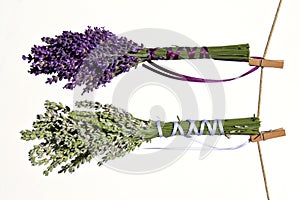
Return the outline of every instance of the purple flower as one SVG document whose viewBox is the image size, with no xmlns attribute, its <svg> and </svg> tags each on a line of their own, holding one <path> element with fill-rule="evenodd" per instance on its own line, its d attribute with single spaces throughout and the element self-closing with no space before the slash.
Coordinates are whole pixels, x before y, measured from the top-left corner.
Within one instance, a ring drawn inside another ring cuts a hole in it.
<svg viewBox="0 0 300 200">
<path fill-rule="evenodd" d="M 53 37 L 55 38 L 45 37 L 41 40 L 47 44 L 43 46 L 38 46 L 34 45 L 31 50 L 31 54 L 27 56 L 23 55 L 21 59 L 26 60 L 31 64 L 29 73 L 37 75 L 42 74 L 51 74 L 52 76 L 47 79 L 46 83 L 50 83 L 60 81 L 67 78 L 68 82 L 63 88 L 73 89 L 77 86 L 85 85 L 84 92 L 88 92 L 98 88 L 100 85 L 104 85 L 112 80 L 112 78 L 121 73 L 129 71 L 130 68 L 137 66 L 140 60 L 137 57 L 129 55 L 129 53 L 136 53 L 144 47 L 124 37 L 119 37 L 103 28 L 93 28 L 89 27 L 84 33 L 65 31 L 60 35 Z"/>
</svg>

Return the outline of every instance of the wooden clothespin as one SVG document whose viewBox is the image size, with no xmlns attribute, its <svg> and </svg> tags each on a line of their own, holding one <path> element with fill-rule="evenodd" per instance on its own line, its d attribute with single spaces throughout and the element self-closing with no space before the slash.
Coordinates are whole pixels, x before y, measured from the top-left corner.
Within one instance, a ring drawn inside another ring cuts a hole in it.
<svg viewBox="0 0 300 200">
<path fill-rule="evenodd" d="M 282 128 L 274 130 L 262 132 L 262 133 L 258 135 L 254 135 L 250 136 L 250 141 L 253 142 L 257 142 L 263 140 L 272 139 L 270 138 L 275 138 L 279 137 L 284 136 L 286 135 L 285 130 Z"/>
<path fill-rule="evenodd" d="M 281 68 L 282 70 L 284 63 L 284 61 L 282 60 L 270 60 L 259 58 L 250 58 L 249 61 L 249 65 L 252 66 L 259 66 L 266 67 Z"/>
</svg>

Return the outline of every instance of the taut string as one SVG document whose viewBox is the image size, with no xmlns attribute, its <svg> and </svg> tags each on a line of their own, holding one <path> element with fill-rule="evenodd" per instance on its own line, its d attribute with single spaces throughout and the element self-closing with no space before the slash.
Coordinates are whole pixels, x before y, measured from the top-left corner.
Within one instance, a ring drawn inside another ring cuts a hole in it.
<svg viewBox="0 0 300 200">
<path fill-rule="evenodd" d="M 274 29 L 278 16 L 281 7 L 282 1 L 283 0 L 280 0 L 278 5 L 277 9 L 269 34 L 266 46 L 264 51 L 263 58 L 265 58 L 267 54 L 269 46 L 272 36 Z M 260 146 L 260 142 L 258 141 L 257 143 L 259 154 L 262 171 L 263 175 L 267 199 L 270 200 L 269 192 L 268 187 L 266 175 L 262 154 L 261 148 Z M 263 75 L 263 69 L 265 69 L 261 66 L 260 65 L 261 69 L 259 87 L 258 104 L 257 115 L 258 119 L 260 117 L 261 101 L 262 93 Z"/>
</svg>

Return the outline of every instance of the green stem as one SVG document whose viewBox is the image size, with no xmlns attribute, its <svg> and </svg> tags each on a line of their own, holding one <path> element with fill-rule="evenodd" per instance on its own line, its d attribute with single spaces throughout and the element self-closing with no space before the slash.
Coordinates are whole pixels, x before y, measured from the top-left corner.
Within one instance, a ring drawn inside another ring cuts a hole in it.
<svg viewBox="0 0 300 200">
<path fill-rule="evenodd" d="M 225 135 L 255 135 L 259 134 L 259 132 L 260 122 L 258 118 L 252 117 L 253 118 L 248 118 L 228 119 L 222 120 L 222 123 Z M 155 121 L 153 123 L 149 129 L 140 132 L 146 137 L 144 138 L 150 139 L 154 138 L 159 137 L 158 129 Z M 164 137 L 170 137 L 173 131 L 174 126 L 174 122 L 167 122 L 165 123 L 161 122 L 162 133 Z M 195 124 L 199 134 L 200 126 L 204 126 L 203 136 L 204 135 L 210 135 L 210 133 L 206 124 L 202 123 L 202 121 L 195 121 Z M 177 123 L 182 127 L 182 128 L 185 135 L 186 135 L 190 127 L 190 121 L 181 121 Z M 220 131 L 219 126 L 217 126 L 215 135 L 220 135 Z M 213 120 L 208 121 L 210 122 L 211 127 L 213 127 Z M 177 128 L 177 130 L 176 135 L 180 135 L 180 134 Z M 195 135 L 195 131 L 192 131 L 191 135 Z"/>
<path fill-rule="evenodd" d="M 173 47 L 151 48 L 146 48 L 141 50 L 137 53 L 132 53 L 128 54 L 140 58 L 142 62 L 148 60 L 166 60 L 189 59 L 196 59 L 209 58 L 217 60 L 236 61 L 243 61 L 247 62 L 249 59 L 249 44 L 241 44 L 237 45 L 222 46 L 206 47 Z"/>
</svg>

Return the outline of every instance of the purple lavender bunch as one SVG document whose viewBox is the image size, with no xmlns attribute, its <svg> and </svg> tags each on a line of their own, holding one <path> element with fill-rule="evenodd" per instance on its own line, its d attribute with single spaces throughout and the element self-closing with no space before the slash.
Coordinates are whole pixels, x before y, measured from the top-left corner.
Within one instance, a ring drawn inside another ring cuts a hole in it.
<svg viewBox="0 0 300 200">
<path fill-rule="evenodd" d="M 23 55 L 23 59 L 28 61 L 31 65 L 29 73 L 37 75 L 42 74 L 51 74 L 52 76 L 45 82 L 50 84 L 67 78 L 68 82 L 63 88 L 74 89 L 75 87 L 84 85 L 83 93 L 98 89 L 100 85 L 104 85 L 110 82 L 114 77 L 135 67 L 140 63 L 145 61 L 162 60 L 193 59 L 211 59 L 233 61 L 249 61 L 249 45 L 247 44 L 225 46 L 213 47 L 178 47 L 144 48 L 142 44 L 140 45 L 124 37 L 119 37 L 103 28 L 93 28 L 89 27 L 84 33 L 65 31 L 61 34 L 53 38 L 47 37 L 41 39 L 47 44 L 43 46 L 34 45 L 28 57 Z M 187 80 L 188 77 L 180 74 L 179 80 Z M 164 69 L 168 77 L 173 74 Z M 204 78 L 199 82 L 207 82 Z M 196 80 L 192 76 L 192 81 Z"/>
<path fill-rule="evenodd" d="M 58 35 L 53 38 L 47 37 L 43 37 L 41 40 L 47 44 L 43 46 L 34 45 L 30 52 L 32 53 L 27 56 L 23 55 L 22 58 L 28 61 L 31 65 L 29 73 L 37 75 L 42 74 L 52 74 L 52 77 L 48 78 L 47 79 L 46 83 L 52 84 L 54 82 L 60 81 L 67 78 L 68 82 L 63 88 L 73 89 L 77 86 L 85 85 L 83 92 L 88 92 L 98 88 L 100 86 L 110 82 L 112 78 L 124 72 L 128 72 L 131 67 L 135 67 L 139 64 L 140 60 L 138 57 L 131 55 L 143 49 L 143 45 L 140 45 L 124 37 L 119 37 L 103 28 L 93 28 L 89 27 L 84 33 L 65 31 L 60 35 Z"/>
</svg>

